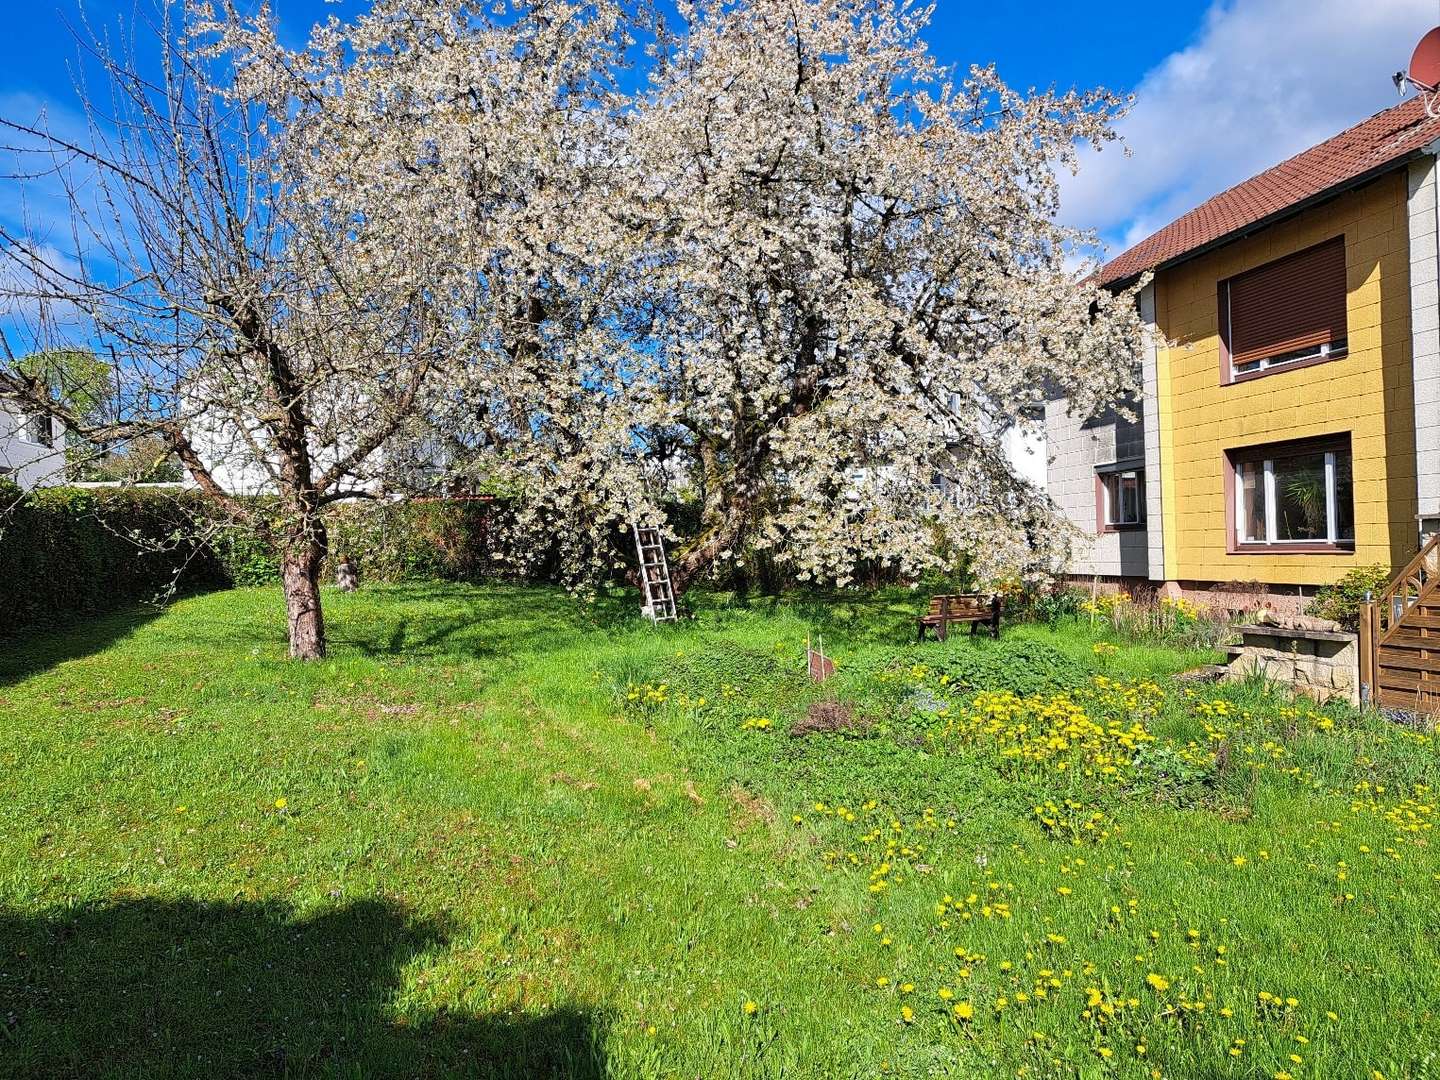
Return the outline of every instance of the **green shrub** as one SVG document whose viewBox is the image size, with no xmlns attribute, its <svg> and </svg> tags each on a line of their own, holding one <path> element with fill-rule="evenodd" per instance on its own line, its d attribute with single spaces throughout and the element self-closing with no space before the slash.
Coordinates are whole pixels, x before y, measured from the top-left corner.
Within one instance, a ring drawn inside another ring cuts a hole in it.
<svg viewBox="0 0 1440 1080">
<path fill-rule="evenodd" d="M 212 541 L 212 547 L 229 583 L 235 586 L 253 586 L 273 583 L 279 581 L 279 565 L 274 547 L 258 536 L 254 530 L 243 526 L 232 525 L 221 529 Z"/>
<path fill-rule="evenodd" d="M 209 514 L 210 506 L 199 494 L 149 490 L 48 488 L 22 496 L 13 486 L 0 494 L 0 609 L 4 609 L 6 630 L 64 622 L 128 602 L 152 600 L 174 588 L 190 590 L 225 586 L 226 573 L 212 552 L 197 543 L 195 522 Z"/>
<path fill-rule="evenodd" d="M 1085 592 L 1072 587 L 1062 586 L 1039 595 L 1027 613 L 1037 621 L 1053 626 L 1063 619 L 1077 617 L 1086 598 Z"/>
<path fill-rule="evenodd" d="M 1389 583 L 1391 571 L 1382 563 L 1350 570 L 1334 585 L 1321 588 L 1307 606 L 1307 614 L 1335 621 L 1352 631 L 1358 630 L 1360 607 L 1369 592 L 1378 594 Z"/>
<path fill-rule="evenodd" d="M 335 556 L 349 555 L 357 562 L 363 581 L 391 582 L 444 580 L 476 583 L 518 577 L 548 578 L 552 560 L 548 557 L 522 562 L 506 557 L 517 543 L 509 534 L 510 514 L 501 502 L 426 499 L 394 502 L 359 501 L 333 507 L 326 516 L 330 552 Z M 279 581 L 279 559 L 274 547 L 245 526 L 224 528 L 213 541 L 216 555 L 231 583 L 242 586 L 266 584 Z M 255 510 L 269 512 L 263 501 L 257 500 Z"/>
<path fill-rule="evenodd" d="M 944 676 L 949 684 L 966 691 L 1008 690 L 1020 695 L 1058 692 L 1084 685 L 1091 675 L 1084 665 L 1052 646 L 1026 638 L 1003 638 L 998 641 L 966 639 L 938 647 L 913 647 L 891 653 L 888 657 L 874 657 L 867 666 L 872 670 L 881 666 L 896 670 L 921 666 L 937 677 Z M 842 675 L 864 678 L 868 672 L 842 670 Z"/>
<path fill-rule="evenodd" d="M 977 648 L 941 652 L 931 663 L 934 670 L 949 676 L 951 683 L 969 690 L 1008 690 L 1020 695 L 1057 692 L 1081 686 L 1089 680 L 1089 673 L 1083 665 L 1052 646 L 1023 639 L 1012 639 Z"/>
<path fill-rule="evenodd" d="M 328 520 L 331 552 L 336 555 L 348 554 L 356 559 L 365 578 L 386 581 L 445 580 L 474 582 L 516 576 L 515 561 L 508 559 L 510 514 L 502 502 L 437 500 L 348 504 L 337 509 Z"/>
</svg>

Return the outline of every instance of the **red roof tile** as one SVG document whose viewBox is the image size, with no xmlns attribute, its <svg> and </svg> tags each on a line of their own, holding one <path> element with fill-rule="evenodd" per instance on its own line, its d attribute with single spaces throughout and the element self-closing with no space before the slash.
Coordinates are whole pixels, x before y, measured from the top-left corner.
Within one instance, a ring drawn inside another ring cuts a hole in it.
<svg viewBox="0 0 1440 1080">
<path fill-rule="evenodd" d="M 1311 199 L 1398 166 L 1440 136 L 1440 121 L 1427 117 L 1422 99 L 1417 96 L 1371 117 L 1341 133 L 1213 197 L 1108 262 L 1098 274 L 1102 284 L 1122 282 L 1192 254 Z"/>
</svg>

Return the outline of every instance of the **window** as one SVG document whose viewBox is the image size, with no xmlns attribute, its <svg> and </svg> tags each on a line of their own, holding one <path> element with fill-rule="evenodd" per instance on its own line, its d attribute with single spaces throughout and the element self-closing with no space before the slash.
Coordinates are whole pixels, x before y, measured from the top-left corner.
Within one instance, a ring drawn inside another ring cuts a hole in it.
<svg viewBox="0 0 1440 1080">
<path fill-rule="evenodd" d="M 22 420 L 19 431 L 21 438 L 25 441 L 47 447 L 53 446 L 53 437 L 50 417 L 42 414 L 25 414 Z"/>
<path fill-rule="evenodd" d="M 1232 551 L 1263 549 L 1276 552 L 1349 551 L 1354 548 L 1353 473 L 1348 435 L 1341 439 L 1309 440 L 1231 452 L 1229 456 L 1233 483 L 1233 510 Z"/>
<path fill-rule="evenodd" d="M 1346 355 L 1347 347 L 1346 276 L 1344 240 L 1342 236 L 1220 282 L 1219 291 L 1223 381 L 1231 382 L 1266 374 L 1273 370 L 1316 363 Z"/>
<path fill-rule="evenodd" d="M 1143 526 L 1145 519 L 1145 493 L 1144 472 L 1140 469 L 1120 469 L 1098 474 L 1099 519 L 1102 531 L 1112 531 L 1122 528 L 1133 528 Z"/>
</svg>

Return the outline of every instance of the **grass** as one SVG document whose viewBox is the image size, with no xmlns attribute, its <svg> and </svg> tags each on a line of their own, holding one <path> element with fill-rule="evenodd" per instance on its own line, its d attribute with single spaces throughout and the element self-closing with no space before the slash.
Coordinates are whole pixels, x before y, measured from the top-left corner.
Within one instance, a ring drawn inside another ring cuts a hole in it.
<svg viewBox="0 0 1440 1080">
<path fill-rule="evenodd" d="M 652 629 L 615 598 L 582 607 L 551 590 L 431 585 L 327 595 L 335 655 L 319 665 L 286 662 L 279 597 L 261 588 L 189 598 L 158 616 L 121 614 L 64 634 L 12 643 L 0 661 L 0 1076 L 931 1076 L 1422 1077 L 1440 1072 L 1436 901 L 1440 876 L 1429 827 L 1437 748 L 1430 738 L 1343 710 L 1296 707 L 1255 683 L 1193 689 L 1169 677 L 1212 657 L 1158 646 L 1096 652 L 1088 625 L 1008 628 L 1003 638 L 912 647 L 914 596 L 740 602 L 707 596 L 694 623 Z M 816 699 L 846 701 L 864 730 L 792 739 L 786 730 Z M 803 678 L 805 634 L 821 633 L 841 672 L 823 691 Z M 1039 696 L 979 696 L 1009 687 Z"/>
</svg>

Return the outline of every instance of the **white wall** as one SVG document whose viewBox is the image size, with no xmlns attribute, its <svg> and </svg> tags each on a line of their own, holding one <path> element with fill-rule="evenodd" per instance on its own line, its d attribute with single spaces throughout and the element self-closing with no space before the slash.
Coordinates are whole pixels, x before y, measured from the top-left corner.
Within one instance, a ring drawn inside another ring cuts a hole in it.
<svg viewBox="0 0 1440 1080">
<path fill-rule="evenodd" d="M 1413 380 L 1416 433 L 1417 491 L 1421 533 L 1440 531 L 1440 238 L 1440 189 L 1434 157 L 1426 156 L 1410 165 L 1408 195 Z"/>
<path fill-rule="evenodd" d="M 0 403 L 0 473 L 26 490 L 62 483 L 65 463 L 63 429 L 52 421 L 51 425 L 53 446 L 47 446 L 34 441 L 19 410 L 9 403 Z"/>
<path fill-rule="evenodd" d="M 1006 431 L 1003 438 L 1005 452 L 1017 474 L 1042 490 L 1048 487 L 1047 443 L 1043 426 L 1025 424 L 1012 427 Z"/>
<path fill-rule="evenodd" d="M 244 496 L 276 493 L 277 487 L 274 476 L 279 463 L 270 448 L 268 435 L 259 424 L 211 410 L 199 414 L 187 424 L 187 433 L 196 452 L 220 487 L 230 495 Z M 339 445 L 311 446 L 312 466 L 316 477 L 353 448 L 351 443 L 342 439 Z M 341 487 L 375 491 L 377 486 L 373 482 L 348 475 L 342 481 Z M 385 459 L 383 449 L 374 452 L 361 464 L 367 471 L 376 469 Z M 312 414 L 317 407 L 312 404 Z"/>
</svg>

